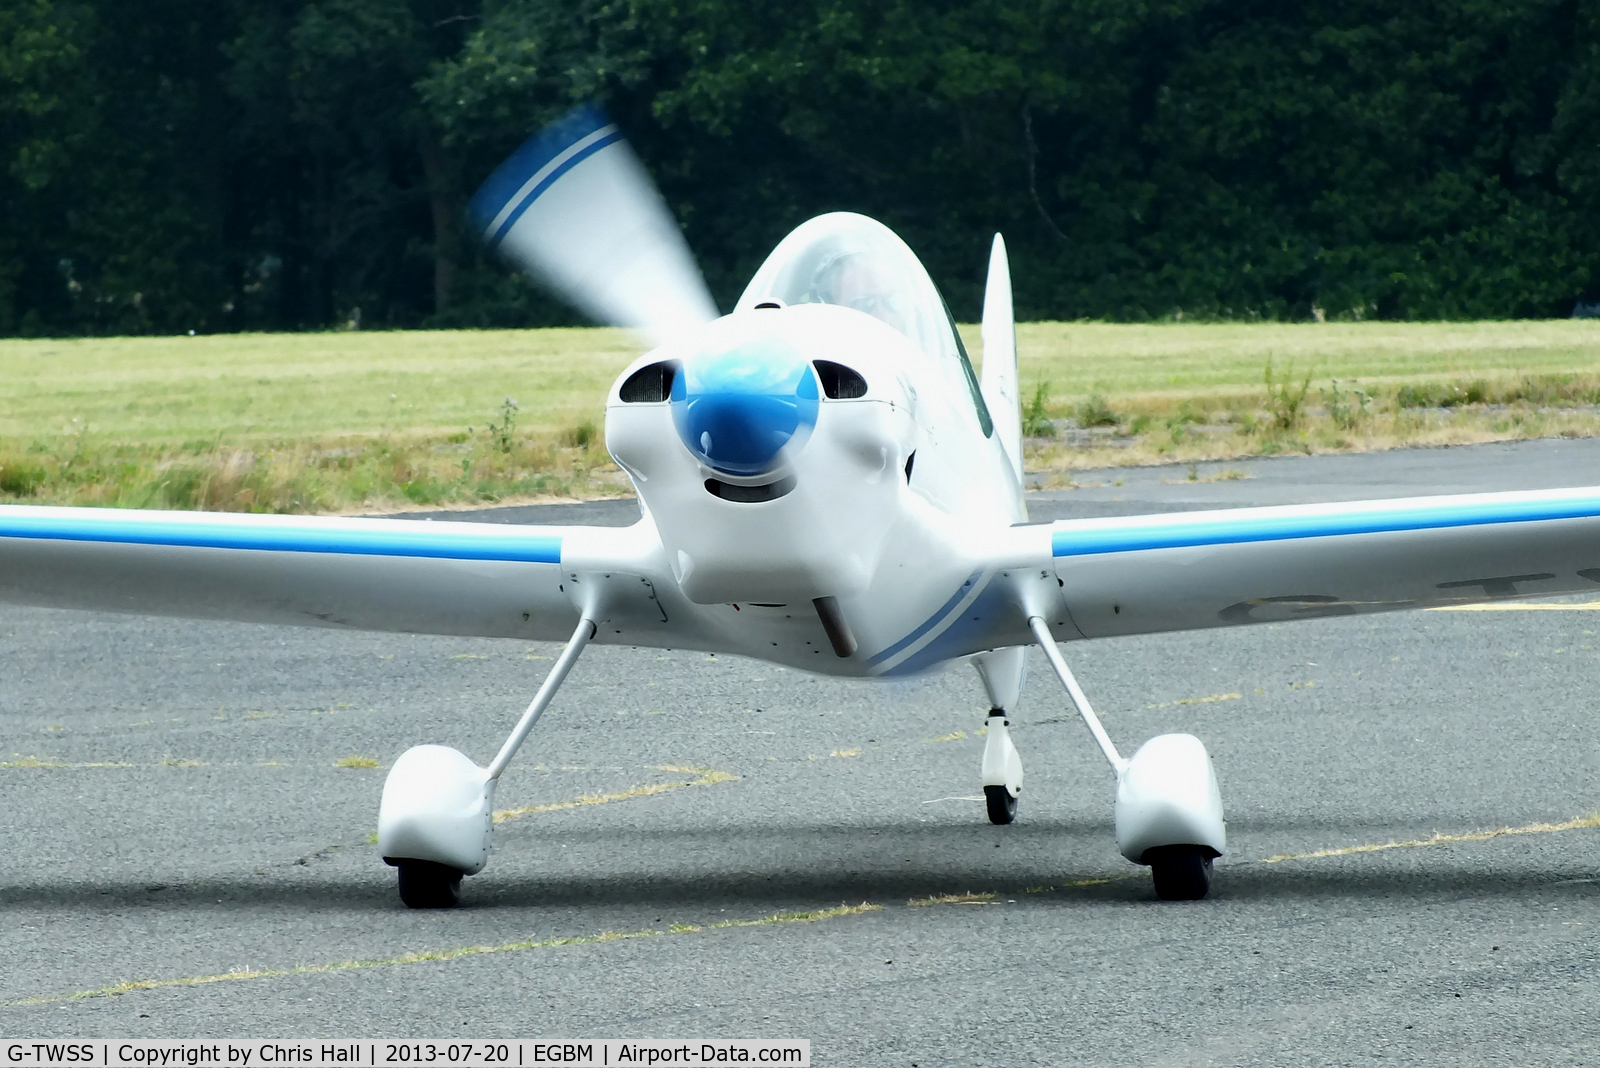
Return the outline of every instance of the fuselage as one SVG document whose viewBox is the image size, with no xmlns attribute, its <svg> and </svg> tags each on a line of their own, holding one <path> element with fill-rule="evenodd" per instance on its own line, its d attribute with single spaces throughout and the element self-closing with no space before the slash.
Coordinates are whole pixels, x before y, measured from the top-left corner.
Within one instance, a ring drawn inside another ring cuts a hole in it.
<svg viewBox="0 0 1600 1068">
<path fill-rule="evenodd" d="M 660 544 L 658 596 L 669 583 L 676 610 L 720 635 L 719 648 L 832 674 L 875 675 L 927 668 L 937 661 L 939 629 L 978 585 L 963 548 L 1025 519 L 1021 486 L 995 430 L 954 326 L 920 264 L 888 230 L 859 216 L 826 216 L 805 226 L 776 250 L 732 313 L 644 355 L 620 375 L 607 400 L 607 448 L 636 486 L 644 516 L 631 536 Z M 804 262 L 818 244 L 838 246 L 841 225 L 848 240 L 867 239 L 892 296 L 857 301 L 870 311 L 819 298 L 815 276 L 836 266 Z M 804 280 L 783 285 L 799 259 Z"/>
</svg>

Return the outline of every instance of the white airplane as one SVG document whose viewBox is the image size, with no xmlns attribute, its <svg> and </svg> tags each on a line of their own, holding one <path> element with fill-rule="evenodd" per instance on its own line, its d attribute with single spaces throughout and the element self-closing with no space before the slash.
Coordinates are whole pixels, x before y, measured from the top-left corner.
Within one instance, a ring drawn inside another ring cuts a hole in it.
<svg viewBox="0 0 1600 1068">
<path fill-rule="evenodd" d="M 379 845 L 408 907 L 455 905 L 463 875 L 482 871 L 489 855 L 495 785 L 589 642 L 727 652 L 826 674 L 877 679 L 971 661 L 991 703 L 980 776 L 992 823 L 1012 822 L 1025 777 L 1007 727 L 1022 690 L 1026 649 L 1039 646 L 1115 775 L 1115 841 L 1127 860 L 1150 867 L 1159 898 L 1203 898 L 1225 841 L 1222 799 L 1206 747 L 1187 733 L 1156 736 L 1125 757 L 1104 730 L 1057 646 L 1063 641 L 1595 590 L 1600 580 L 1600 487 L 1028 523 L 1023 486 L 1017 367 L 1007 255 L 996 235 L 983 308 L 983 378 L 977 377 L 937 289 L 909 248 L 887 228 L 858 214 L 829 214 L 800 225 L 766 259 L 729 315 L 718 316 L 670 216 L 613 125 L 583 108 L 525 145 L 483 186 L 472 208 L 488 239 L 598 320 L 639 329 L 659 343 L 619 376 L 606 401 L 606 447 L 637 488 L 641 518 L 627 529 L 11 506 L 0 509 L 0 602 L 257 622 L 567 642 L 564 651 L 498 753 L 486 767 L 443 745 L 408 748 L 389 771 L 380 803 Z"/>
</svg>

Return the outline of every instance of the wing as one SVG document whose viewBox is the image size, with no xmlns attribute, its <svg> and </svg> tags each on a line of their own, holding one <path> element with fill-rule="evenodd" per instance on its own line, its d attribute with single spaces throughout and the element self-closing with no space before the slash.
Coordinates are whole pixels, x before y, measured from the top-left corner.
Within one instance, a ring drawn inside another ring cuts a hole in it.
<svg viewBox="0 0 1600 1068">
<path fill-rule="evenodd" d="M 979 651 L 1033 643 L 1026 617 L 1041 616 L 1060 641 L 1336 616 L 1512 598 L 1600 592 L 1600 487 L 1565 490 L 1446 496 L 1089 519 L 1014 526 L 962 555 L 966 579 L 938 612 L 882 658 L 881 674 L 915 671 Z"/>
<path fill-rule="evenodd" d="M 660 542 L 647 522 L 629 528 L 521 526 L 452 522 L 11 506 L 0 508 L 0 602 L 211 619 L 423 633 L 563 640 L 572 632 L 582 610 L 617 618 L 607 637 L 639 644 L 658 644 L 666 621 L 649 576 L 659 573 Z"/>
<path fill-rule="evenodd" d="M 1049 558 L 1064 601 L 1066 632 L 1095 637 L 1343 615 L 1509 598 L 1600 591 L 1600 488 L 1410 498 L 1363 502 L 1209 511 L 1049 523 Z"/>
</svg>

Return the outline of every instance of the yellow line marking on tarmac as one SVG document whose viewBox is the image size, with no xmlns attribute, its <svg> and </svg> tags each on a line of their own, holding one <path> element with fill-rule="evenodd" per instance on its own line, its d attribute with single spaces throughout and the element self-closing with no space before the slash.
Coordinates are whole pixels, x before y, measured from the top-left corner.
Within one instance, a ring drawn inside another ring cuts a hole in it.
<svg viewBox="0 0 1600 1068">
<path fill-rule="evenodd" d="M 658 765 L 660 770 L 682 774 L 693 774 L 695 779 L 642 785 L 614 793 L 586 795 L 577 799 L 496 811 L 492 817 L 497 824 L 535 814 L 574 809 L 649 796 L 689 787 L 714 785 L 739 780 L 739 776 L 718 770 L 676 765 Z"/>
<path fill-rule="evenodd" d="M 1562 832 L 1581 829 L 1600 828 L 1600 810 L 1560 823 L 1539 822 L 1518 827 L 1507 827 L 1449 835 L 1435 833 L 1430 838 L 1318 850 L 1305 853 L 1279 855 L 1262 859 L 1258 863 L 1271 864 L 1294 860 L 1316 859 L 1376 852 L 1394 849 L 1422 847 L 1458 843 L 1484 841 L 1500 837 Z"/>
<path fill-rule="evenodd" d="M 1234 692 L 1200 697 L 1180 699 L 1169 702 L 1165 702 L 1145 706 L 1147 710 L 1178 706 L 1185 706 L 1206 703 L 1214 703 L 1242 699 L 1242 694 Z"/>
<path fill-rule="evenodd" d="M 7 1007 L 58 1003 L 102 997 L 114 997 L 140 991 L 201 986 L 218 983 L 343 972 L 364 969 L 456 960 L 470 957 L 705 932 L 727 929 L 820 922 L 882 910 L 883 906 L 864 901 L 858 905 L 845 905 L 812 911 L 780 913 L 758 919 L 728 920 L 702 925 L 675 923 L 666 930 L 650 929 L 627 932 L 607 931 L 596 935 L 527 940 L 490 946 L 476 945 L 443 950 L 419 951 L 388 958 L 354 960 L 277 969 L 241 969 L 213 975 L 126 981 L 108 986 L 58 995 L 49 995 L 2 1003 Z"/>
<path fill-rule="evenodd" d="M 1513 602 L 1438 606 L 1426 610 L 1437 612 L 1499 612 L 1522 611 L 1600 611 L 1600 601 L 1577 603 Z"/>
<path fill-rule="evenodd" d="M 1117 876 L 1093 878 L 1072 881 L 1057 885 L 1042 885 L 1025 888 L 1024 894 L 1039 894 L 1052 893 L 1057 891 L 1095 886 L 1128 880 L 1141 877 L 1142 873 L 1137 872 Z"/>
<path fill-rule="evenodd" d="M 964 739 L 968 737 L 966 732 L 958 730 L 954 732 L 930 738 L 924 740 L 924 744 L 942 743 Z"/>
<path fill-rule="evenodd" d="M 1517 827 L 1498 828 L 1452 835 L 1436 834 L 1429 838 L 1319 850 L 1296 854 L 1284 854 L 1253 861 L 1245 859 L 1231 866 L 1240 867 L 1252 864 L 1273 864 L 1294 860 L 1311 860 L 1397 849 L 1417 848 L 1438 845 L 1485 841 L 1501 837 L 1570 831 L 1574 830 L 1600 828 L 1600 810 L 1559 823 L 1540 822 Z M 1072 889 L 1103 885 L 1142 877 L 1144 872 L 1133 872 L 1123 875 L 1085 879 L 1054 885 L 1038 885 L 1025 888 L 1021 893 L 1029 895 L 1047 894 Z M 908 901 L 910 906 L 926 906 L 950 904 L 994 903 L 1000 892 L 968 892 L 960 894 L 942 894 Z"/>
<path fill-rule="evenodd" d="M 15 760 L 0 762 L 0 768 L 40 768 L 63 769 L 102 768 L 133 768 L 141 765 L 122 762 L 68 762 L 44 759 L 34 756 L 22 756 L 18 753 Z"/>
<path fill-rule="evenodd" d="M 652 929 L 629 932 L 606 931 L 595 935 L 520 941 L 491 946 L 476 945 L 436 951 L 419 951 L 388 958 L 353 960 L 280 969 L 241 969 L 213 975 L 125 981 L 105 987 L 2 1003 L 7 1007 L 68 1002 L 100 997 L 114 997 L 146 990 L 184 988 L 219 983 L 339 972 L 431 962 L 443 962 L 476 956 L 732 929 L 796 923 L 811 923 L 884 910 L 880 904 L 866 903 L 804 912 L 778 913 L 758 919 L 721 921 L 709 924 L 672 923 L 666 930 Z M 1600 827 L 1600 811 L 1559 823 L 1540 823 L 1454 835 L 1436 835 L 1425 839 L 1280 855 L 1254 863 L 1274 863 L 1298 859 L 1316 859 L 1401 848 L 1413 848 L 1458 842 L 1482 841 L 1510 835 L 1549 833 Z M 967 892 L 909 900 L 909 906 L 998 904 L 999 892 Z M 1040 894 L 1138 879 L 1140 872 L 1120 876 L 1084 879 L 1055 886 L 1026 887 L 1024 894 Z M 702 780 L 728 774 L 668 766 L 668 770 L 702 772 Z"/>
<path fill-rule="evenodd" d="M 969 891 L 962 893 L 946 893 L 923 898 L 912 899 L 907 903 L 911 907 L 921 907 L 952 904 L 969 905 L 983 905 L 996 903 L 994 899 L 999 896 L 997 892 L 977 892 Z"/>
<path fill-rule="evenodd" d="M 126 981 L 98 988 L 0 1003 L 6 1007 L 58 1003 L 101 997 L 114 997 L 146 990 L 185 988 L 217 983 L 331 973 L 432 962 L 443 962 L 477 956 L 771 925 L 818 922 L 883 910 L 883 905 L 864 902 L 820 910 L 780 913 L 757 919 L 721 921 L 703 925 L 675 922 L 664 930 L 650 929 L 627 932 L 607 931 L 597 934 L 413 952 L 393 957 L 344 961 L 276 969 L 241 969 L 212 975 Z M 1600 828 L 1599 810 L 1559 823 L 1544 822 L 1451 835 L 1435 834 L 1429 838 L 1284 854 L 1243 863 L 1273 864 L 1293 860 L 1311 860 L 1389 850 L 1491 840 L 1500 837 Z M 675 765 L 657 765 L 660 770 L 695 776 L 686 780 L 645 785 L 610 794 L 588 795 L 574 800 L 494 812 L 495 823 L 543 812 L 558 811 L 643 797 L 688 787 L 738 781 L 740 776 L 712 769 Z M 968 891 L 908 900 L 909 907 L 999 904 L 1000 891 Z M 1056 885 L 1026 887 L 1022 894 L 1037 895 L 1139 879 L 1142 871 L 1121 875 L 1081 879 Z M 19 762 L 0 763 L 0 767 L 129 766 L 125 765 L 67 765 L 27 758 Z M 170 761 L 179 766 L 194 766 L 183 762 Z"/>
<path fill-rule="evenodd" d="M 0 769 L 57 769 L 61 770 L 174 768 L 181 769 L 212 767 L 230 768 L 249 767 L 302 767 L 321 768 L 330 766 L 320 762 L 307 765 L 292 765 L 278 760 L 250 761 L 231 761 L 212 763 L 168 757 L 153 763 L 140 763 L 116 761 L 88 761 L 76 762 L 13 753 L 13 759 L 0 762 Z M 333 762 L 332 766 L 342 768 L 374 768 L 383 766 L 371 757 L 349 756 Z"/>
</svg>

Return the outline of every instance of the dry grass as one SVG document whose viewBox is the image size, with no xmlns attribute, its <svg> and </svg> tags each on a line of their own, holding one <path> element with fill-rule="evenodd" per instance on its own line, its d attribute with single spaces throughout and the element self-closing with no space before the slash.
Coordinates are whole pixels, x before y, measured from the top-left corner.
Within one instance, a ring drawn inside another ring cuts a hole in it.
<svg viewBox="0 0 1600 1068">
<path fill-rule="evenodd" d="M 602 448 L 603 400 L 611 380 L 640 350 L 622 330 L 574 330 L 320 334 L 76 340 L 0 340 L 0 501 L 289 512 L 347 512 L 627 494 L 629 486 Z M 1281 452 L 1341 451 L 1600 432 L 1600 321 L 1451 324 L 1024 324 L 1018 328 L 1025 393 L 1032 401 L 1028 466 L 1064 479 L 1079 468 L 1146 462 L 1217 460 Z M 1304 384 L 1304 398 L 1286 416 L 1290 392 Z M 977 329 L 963 328 L 976 353 Z"/>
<path fill-rule="evenodd" d="M 598 429 L 607 385 L 638 352 L 625 332 L 609 330 L 545 330 L 0 341 L 0 497 L 51 503 L 283 512 L 337 512 L 613 495 L 629 489 L 603 448 Z"/>
<path fill-rule="evenodd" d="M 1600 435 L 1600 322 L 1563 320 L 1542 322 L 1140 325 L 1026 324 L 1018 328 L 1026 396 L 1047 398 L 1032 422 L 1054 425 L 1058 433 L 1028 439 L 1027 466 L 1048 482 L 1069 482 L 1073 470 L 1144 463 L 1212 461 L 1284 453 L 1344 452 L 1541 437 Z"/>
</svg>

